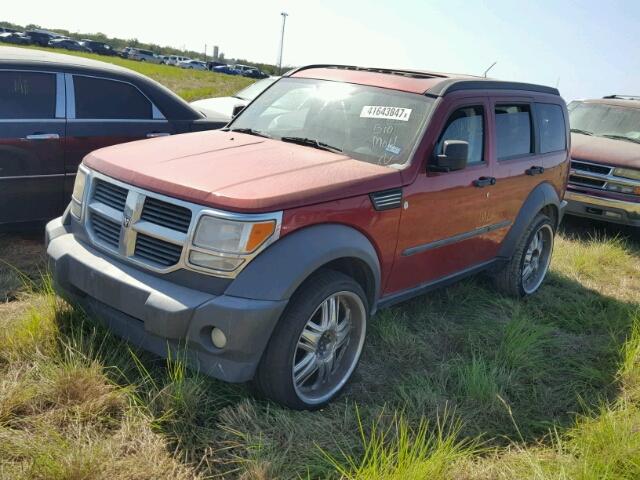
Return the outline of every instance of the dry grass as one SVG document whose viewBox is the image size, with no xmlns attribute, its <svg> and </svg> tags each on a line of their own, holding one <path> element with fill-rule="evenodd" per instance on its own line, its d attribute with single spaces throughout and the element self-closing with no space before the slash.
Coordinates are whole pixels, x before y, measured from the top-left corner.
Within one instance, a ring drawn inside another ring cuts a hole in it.
<svg viewBox="0 0 640 480">
<path fill-rule="evenodd" d="M 581 222 L 569 221 L 569 228 L 559 235 L 551 277 L 535 297 L 520 303 L 494 294 L 488 282 L 480 277 L 380 313 L 373 321 L 361 366 L 343 397 L 319 413 L 292 412 L 253 398 L 246 388 L 214 381 L 186 368 L 180 358 L 167 362 L 130 348 L 92 322 L 84 314 L 56 298 L 41 273 L 44 267 L 40 236 L 0 235 L 0 296 L 5 300 L 0 306 L 0 478 L 72 479 L 209 478 L 269 479 L 284 478 L 407 479 L 438 478 L 493 479 L 527 478 L 640 479 L 640 299 L 638 243 L 615 228 L 593 230 Z"/>
</svg>

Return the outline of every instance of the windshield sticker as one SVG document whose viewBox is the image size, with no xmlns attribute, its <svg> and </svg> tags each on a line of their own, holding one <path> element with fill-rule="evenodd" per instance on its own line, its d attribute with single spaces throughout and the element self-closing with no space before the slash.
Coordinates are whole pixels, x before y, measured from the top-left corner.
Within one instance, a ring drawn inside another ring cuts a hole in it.
<svg viewBox="0 0 640 480">
<path fill-rule="evenodd" d="M 360 118 L 390 119 L 404 121 L 408 121 L 411 115 L 412 109 L 396 107 L 382 106 L 363 106 L 360 114 Z"/>
<path fill-rule="evenodd" d="M 390 153 L 394 155 L 398 155 L 401 153 L 402 149 L 403 148 L 390 144 L 385 148 L 385 151 Z"/>
</svg>

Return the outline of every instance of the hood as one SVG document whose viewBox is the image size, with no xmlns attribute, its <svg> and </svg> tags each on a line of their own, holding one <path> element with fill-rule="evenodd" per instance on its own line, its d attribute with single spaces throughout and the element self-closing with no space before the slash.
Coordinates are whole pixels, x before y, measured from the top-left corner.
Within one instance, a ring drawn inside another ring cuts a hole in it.
<svg viewBox="0 0 640 480">
<path fill-rule="evenodd" d="M 85 157 L 84 162 L 88 167 L 124 182 L 159 193 L 215 208 L 243 212 L 262 212 L 275 211 L 350 197 L 401 186 L 401 174 L 397 170 L 356 160 L 343 155 L 304 146 L 234 132 L 206 131 L 127 143 L 94 151 Z"/>
<path fill-rule="evenodd" d="M 640 168 L 640 144 L 630 142 L 622 140 L 616 140 L 603 137 L 584 135 L 572 132 L 571 137 L 572 142 L 571 151 L 571 157 L 577 160 L 581 160 L 613 166 L 632 168 Z"/>
<path fill-rule="evenodd" d="M 207 118 L 212 120 L 229 122 L 232 117 L 234 107 L 239 105 L 246 106 L 249 102 L 240 98 L 230 97 L 219 97 L 213 98 L 199 100 L 189 103 L 193 108 L 203 113 Z"/>
</svg>

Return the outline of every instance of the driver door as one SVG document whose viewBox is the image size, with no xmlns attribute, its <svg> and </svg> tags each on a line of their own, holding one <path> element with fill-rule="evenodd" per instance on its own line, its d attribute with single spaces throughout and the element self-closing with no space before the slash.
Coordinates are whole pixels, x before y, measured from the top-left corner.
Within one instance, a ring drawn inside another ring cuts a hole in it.
<svg viewBox="0 0 640 480">
<path fill-rule="evenodd" d="M 501 227 L 494 224 L 495 216 L 492 210 L 491 194 L 494 187 L 491 182 L 493 167 L 490 144 L 490 104 L 487 97 L 461 99 L 441 106 L 443 114 L 434 116 L 435 120 L 432 126 L 439 131 L 434 151 L 429 155 L 416 180 L 404 190 L 405 205 L 402 213 L 395 264 L 386 291 L 392 294 L 428 285 L 482 265 L 492 259 L 497 252 L 498 244 L 494 240 L 495 232 Z M 461 140 L 469 143 L 469 154 L 467 166 L 462 170 L 447 172 L 428 171 L 427 166 L 435 154 L 440 154 L 444 140 Z"/>
</svg>

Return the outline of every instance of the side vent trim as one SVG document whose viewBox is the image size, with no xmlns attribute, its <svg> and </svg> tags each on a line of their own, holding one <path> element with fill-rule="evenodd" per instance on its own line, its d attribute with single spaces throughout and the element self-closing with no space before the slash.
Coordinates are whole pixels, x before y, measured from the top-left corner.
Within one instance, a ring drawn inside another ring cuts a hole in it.
<svg viewBox="0 0 640 480">
<path fill-rule="evenodd" d="M 402 189 L 398 188 L 399 189 L 394 189 L 371 193 L 370 198 L 374 208 L 378 211 L 382 211 L 391 209 L 400 208 L 402 201 Z"/>
</svg>

